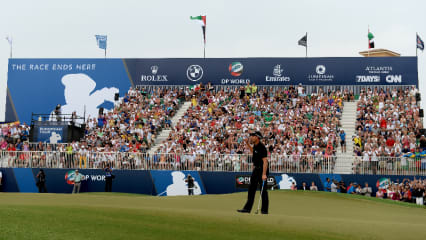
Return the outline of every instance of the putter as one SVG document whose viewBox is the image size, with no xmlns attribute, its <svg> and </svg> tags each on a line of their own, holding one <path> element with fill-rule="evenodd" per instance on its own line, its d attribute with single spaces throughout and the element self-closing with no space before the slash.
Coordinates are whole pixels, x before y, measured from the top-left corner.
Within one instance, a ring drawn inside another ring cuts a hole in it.
<svg viewBox="0 0 426 240">
<path fill-rule="evenodd" d="M 258 207 L 256 211 L 255 210 L 255 214 L 258 214 L 259 212 L 260 204 L 262 196 L 263 190 L 265 183 L 265 181 L 263 181 L 261 190 L 259 199 L 258 203 Z"/>
</svg>

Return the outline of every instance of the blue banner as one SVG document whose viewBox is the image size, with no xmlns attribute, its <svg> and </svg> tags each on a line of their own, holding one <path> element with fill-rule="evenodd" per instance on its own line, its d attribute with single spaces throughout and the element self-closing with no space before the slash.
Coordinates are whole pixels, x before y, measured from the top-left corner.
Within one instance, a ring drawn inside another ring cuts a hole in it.
<svg viewBox="0 0 426 240">
<path fill-rule="evenodd" d="M 173 196 L 188 195 L 188 185 L 186 180 L 190 174 L 194 180 L 194 195 L 206 194 L 200 175 L 195 171 L 177 171 L 155 170 L 150 170 L 151 174 L 157 194 L 161 196 Z"/>
<path fill-rule="evenodd" d="M 68 126 L 35 126 L 36 136 L 37 136 L 36 141 L 39 142 L 43 142 L 55 144 L 58 143 L 67 142 L 66 140 L 67 134 L 67 130 Z"/>
<path fill-rule="evenodd" d="M 328 58 L 251 58 L 183 59 L 128 59 L 124 60 L 132 81 L 136 85 L 190 85 L 210 82 L 214 85 L 245 85 L 250 82 L 259 85 L 295 85 L 300 83 L 306 85 L 418 85 L 417 68 L 417 59 L 413 57 L 378 57 L 372 58 L 356 57 Z"/>
<path fill-rule="evenodd" d="M 131 86 L 162 85 L 192 85 L 210 82 L 214 85 L 245 85 L 250 82 L 259 85 L 296 85 L 300 83 L 304 85 L 411 85 L 418 86 L 417 61 L 416 57 L 347 57 L 335 58 L 210 58 L 206 59 L 192 58 L 170 59 L 9 59 L 8 74 L 8 89 L 6 107 L 6 121 L 18 121 L 30 123 L 31 113 L 47 114 L 52 113 L 58 103 L 62 105 L 61 110 L 63 114 L 70 114 L 75 110 L 78 116 L 97 117 L 100 106 L 107 110 L 114 108 L 114 94 L 118 92 L 122 98 Z"/>
</svg>

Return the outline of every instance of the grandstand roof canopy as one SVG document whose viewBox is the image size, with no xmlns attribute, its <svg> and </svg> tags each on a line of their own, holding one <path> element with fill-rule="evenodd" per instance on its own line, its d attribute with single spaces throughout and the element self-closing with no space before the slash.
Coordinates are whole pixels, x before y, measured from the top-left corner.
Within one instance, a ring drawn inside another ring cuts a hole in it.
<svg viewBox="0 0 426 240">
<path fill-rule="evenodd" d="M 401 55 L 401 54 L 391 51 L 392 50 L 383 49 L 379 48 L 381 49 L 372 49 L 365 51 L 363 51 L 359 52 L 359 54 L 365 57 L 400 57 Z"/>
</svg>

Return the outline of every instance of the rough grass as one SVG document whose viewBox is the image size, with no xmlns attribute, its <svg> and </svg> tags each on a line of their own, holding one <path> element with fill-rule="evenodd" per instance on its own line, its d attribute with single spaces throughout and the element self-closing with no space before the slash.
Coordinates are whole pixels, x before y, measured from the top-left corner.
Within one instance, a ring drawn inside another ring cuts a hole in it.
<svg viewBox="0 0 426 240">
<path fill-rule="evenodd" d="M 318 192 L 303 192 L 275 191 L 270 193 L 270 215 L 254 215 L 254 208 L 251 214 L 239 214 L 235 210 L 242 207 L 246 198 L 246 193 L 222 195 L 210 195 L 187 197 L 157 197 L 129 194 L 119 194 L 93 193 L 76 195 L 54 194 L 42 194 L 4 193 L 0 194 L 0 239 L 186 239 L 341 239 L 421 239 L 426 237 L 426 209 L 415 205 L 349 195 Z"/>
</svg>

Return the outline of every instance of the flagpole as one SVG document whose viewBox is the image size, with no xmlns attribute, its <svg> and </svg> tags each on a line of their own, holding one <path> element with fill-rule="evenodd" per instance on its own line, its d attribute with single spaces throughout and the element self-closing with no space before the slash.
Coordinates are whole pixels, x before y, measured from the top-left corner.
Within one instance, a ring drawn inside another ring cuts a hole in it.
<svg viewBox="0 0 426 240">
<path fill-rule="evenodd" d="M 10 58 L 12 58 L 12 53 L 13 49 L 12 51 L 13 47 L 13 39 L 10 43 Z"/>
<path fill-rule="evenodd" d="M 417 42 L 418 34 L 416 31 L 416 59 L 418 56 L 418 51 Z"/>
<path fill-rule="evenodd" d="M 306 56 L 305 56 L 307 59 L 307 52 L 308 46 L 307 41 L 308 43 L 307 35 L 307 31 L 306 34 L 306 46 L 305 50 L 306 52 Z"/>
<path fill-rule="evenodd" d="M 205 45 L 206 45 L 204 41 L 204 60 L 205 58 Z"/>
<path fill-rule="evenodd" d="M 105 60 L 106 58 L 107 51 L 105 47 L 105 49 Z"/>
<path fill-rule="evenodd" d="M 368 58 L 370 55 L 370 41 L 368 36 L 369 32 L 369 24 L 368 26 L 368 31 L 367 35 L 368 43 Z"/>
</svg>

